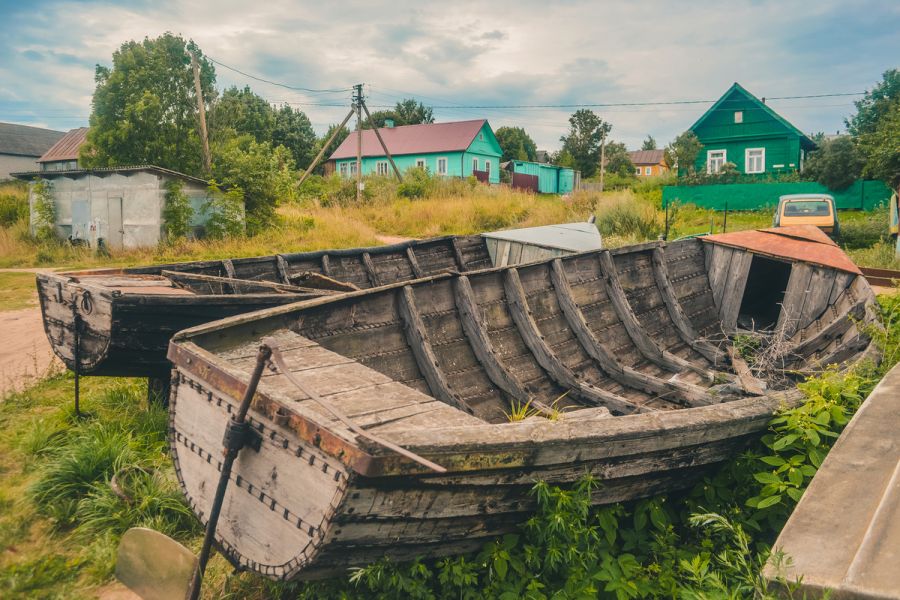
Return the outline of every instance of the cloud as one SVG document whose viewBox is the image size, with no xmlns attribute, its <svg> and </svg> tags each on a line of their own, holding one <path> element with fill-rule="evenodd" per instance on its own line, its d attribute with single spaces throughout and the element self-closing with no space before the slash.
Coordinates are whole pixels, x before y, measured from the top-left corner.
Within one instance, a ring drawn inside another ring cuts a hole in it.
<svg viewBox="0 0 900 600">
<path fill-rule="evenodd" d="M 365 81 L 373 109 L 412 95 L 433 106 L 439 120 L 487 117 L 494 126 L 521 125 L 545 148 L 556 148 L 573 108 L 519 109 L 478 109 L 465 106 L 639 102 L 717 98 L 736 80 L 758 95 L 766 97 L 856 91 L 872 87 L 886 68 L 896 67 L 900 49 L 900 3 L 869 1 L 847 5 L 836 0 L 824 0 L 803 6 L 774 0 L 719 3 L 713 11 L 707 5 L 650 1 L 621 3 L 580 1 L 459 2 L 451 6 L 411 1 L 334 3 L 275 0 L 250 5 L 237 0 L 83 1 L 37 0 L 29 3 L 1 1 L 5 17 L 0 23 L 0 120 L 41 123 L 61 129 L 84 125 L 89 114 L 95 64 L 110 64 L 112 54 L 122 42 L 171 31 L 195 40 L 206 54 L 225 64 L 267 79 L 318 89 L 345 89 Z M 613 124 L 612 137 L 635 147 L 648 132 L 664 143 L 689 126 L 707 107 L 689 106 L 609 107 L 593 109 Z M 218 85 L 248 85 L 268 100 L 300 105 L 320 132 L 346 114 L 349 91 L 309 94 L 258 82 L 217 65 Z M 851 98 L 771 102 L 772 106 L 805 131 L 835 131 L 852 109 Z"/>
</svg>

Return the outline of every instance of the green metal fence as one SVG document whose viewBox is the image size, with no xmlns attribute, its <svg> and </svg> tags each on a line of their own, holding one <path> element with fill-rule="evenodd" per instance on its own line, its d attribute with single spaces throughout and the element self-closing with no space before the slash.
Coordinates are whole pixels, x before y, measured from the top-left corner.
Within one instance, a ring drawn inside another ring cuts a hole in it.
<svg viewBox="0 0 900 600">
<path fill-rule="evenodd" d="M 662 206 L 675 202 L 683 204 L 691 203 L 700 207 L 718 210 L 755 210 L 777 205 L 780 195 L 812 193 L 825 193 L 833 196 L 838 209 L 871 210 L 878 206 L 887 204 L 892 192 L 883 182 L 874 180 L 858 180 L 846 189 L 841 191 L 833 191 L 822 185 L 815 182 L 788 182 L 729 184 L 690 186 L 664 186 L 662 197 Z"/>
</svg>

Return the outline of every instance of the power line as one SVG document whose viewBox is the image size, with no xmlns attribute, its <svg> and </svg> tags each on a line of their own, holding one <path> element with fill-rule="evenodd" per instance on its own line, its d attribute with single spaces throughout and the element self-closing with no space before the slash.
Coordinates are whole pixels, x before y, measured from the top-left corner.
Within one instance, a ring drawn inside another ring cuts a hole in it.
<svg viewBox="0 0 900 600">
<path fill-rule="evenodd" d="M 207 55 L 204 57 L 218 65 L 252 79 L 291 90 L 312 93 L 316 94 L 321 93 L 338 93 L 351 91 L 353 88 L 329 89 L 315 89 L 289 85 L 279 82 L 277 82 L 253 75 L 223 63 Z"/>
</svg>

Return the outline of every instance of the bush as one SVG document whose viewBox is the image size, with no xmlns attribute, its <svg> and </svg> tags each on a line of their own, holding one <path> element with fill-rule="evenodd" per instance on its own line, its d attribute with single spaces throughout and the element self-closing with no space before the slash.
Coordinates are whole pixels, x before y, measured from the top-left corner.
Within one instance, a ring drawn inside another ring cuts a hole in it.
<svg viewBox="0 0 900 600">
<path fill-rule="evenodd" d="M 405 174 L 402 182 L 398 185 L 397 192 L 399 196 L 406 198 L 420 198 L 426 196 L 433 188 L 433 179 L 425 169 L 419 167 L 408 169 Z"/>
<path fill-rule="evenodd" d="M 633 194 L 626 194 L 598 206 L 596 214 L 596 222 L 599 232 L 607 237 L 611 235 L 643 239 L 652 239 L 662 233 L 662 227 L 656 210 L 649 204 L 636 198 Z"/>
<path fill-rule="evenodd" d="M 0 226 L 5 227 L 11 226 L 21 221 L 27 221 L 29 214 L 28 198 L 27 191 L 23 190 L 21 186 L 4 186 L 0 187 Z"/>
<path fill-rule="evenodd" d="M 183 184 L 181 180 L 175 179 L 166 183 L 165 203 L 163 214 L 167 242 L 171 243 L 188 236 L 193 215 L 193 210 L 189 199 L 183 191 Z"/>
<path fill-rule="evenodd" d="M 239 237 L 245 233 L 244 219 L 245 215 L 244 208 L 244 191 L 239 187 L 233 187 L 223 193 L 214 180 L 209 187 L 209 199 L 203 206 L 204 213 L 207 217 L 205 228 L 205 236 L 211 239 L 222 239 L 232 237 Z M 274 223 L 274 214 L 268 224 Z"/>
<path fill-rule="evenodd" d="M 55 202 L 52 195 L 52 183 L 48 180 L 37 178 L 32 187 L 34 216 L 34 230 L 36 238 L 43 241 L 57 240 L 56 227 L 57 212 Z"/>
</svg>

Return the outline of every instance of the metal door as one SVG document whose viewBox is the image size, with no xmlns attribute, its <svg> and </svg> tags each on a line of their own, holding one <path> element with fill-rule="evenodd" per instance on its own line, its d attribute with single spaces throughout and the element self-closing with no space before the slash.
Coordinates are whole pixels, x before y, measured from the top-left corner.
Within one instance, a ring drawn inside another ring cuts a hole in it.
<svg viewBox="0 0 900 600">
<path fill-rule="evenodd" d="M 111 248 L 121 248 L 123 245 L 124 232 L 123 223 L 123 209 L 121 197 L 109 197 L 107 201 L 108 205 L 108 220 L 107 245 Z"/>
</svg>

